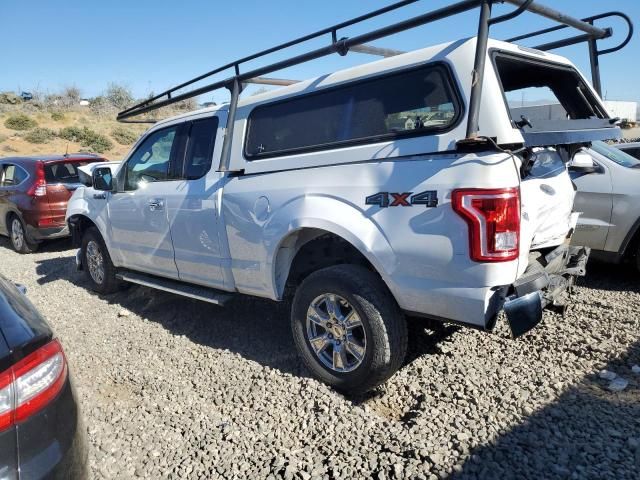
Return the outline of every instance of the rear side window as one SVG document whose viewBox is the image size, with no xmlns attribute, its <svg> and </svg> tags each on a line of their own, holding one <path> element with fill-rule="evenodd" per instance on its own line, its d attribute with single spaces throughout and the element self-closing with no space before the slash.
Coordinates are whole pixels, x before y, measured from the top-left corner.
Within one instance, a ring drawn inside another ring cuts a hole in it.
<svg viewBox="0 0 640 480">
<path fill-rule="evenodd" d="M 431 134 L 451 128 L 459 118 L 460 108 L 450 75 L 444 66 L 431 65 L 421 68 L 354 83 L 320 92 L 258 107 L 249 114 L 245 155 L 251 159 L 280 155 L 307 150 L 326 149 L 352 143 L 371 143 L 404 136 Z"/>
<path fill-rule="evenodd" d="M 22 183 L 28 176 L 27 172 L 19 166 L 12 164 L 5 164 L 0 166 L 0 186 L 5 187 L 16 186 Z"/>
<path fill-rule="evenodd" d="M 192 122 L 189 134 L 189 137 L 185 159 L 183 177 L 188 180 L 198 179 L 204 176 L 211 168 L 213 152 L 218 123 L 217 117 L 211 117 L 205 119 Z"/>
<path fill-rule="evenodd" d="M 48 184 L 56 183 L 71 184 L 80 183 L 78 167 L 83 166 L 88 164 L 88 162 L 68 162 L 64 163 L 45 164 L 45 179 Z"/>
</svg>

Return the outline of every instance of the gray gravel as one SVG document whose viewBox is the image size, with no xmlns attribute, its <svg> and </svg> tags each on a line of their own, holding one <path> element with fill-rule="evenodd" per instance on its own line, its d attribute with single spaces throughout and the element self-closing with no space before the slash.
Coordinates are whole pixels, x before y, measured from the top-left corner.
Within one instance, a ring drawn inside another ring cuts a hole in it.
<svg viewBox="0 0 640 480">
<path fill-rule="evenodd" d="M 67 351 L 91 443 L 90 464 L 95 478 L 235 478 L 242 479 L 439 478 L 640 479 L 640 375 L 630 369 L 640 362 L 640 288 L 637 275 L 622 268 L 592 266 L 589 278 L 581 281 L 575 297 L 575 306 L 565 318 L 546 312 L 542 326 L 517 342 L 507 338 L 504 324 L 493 335 L 449 326 L 433 329 L 413 323 L 408 363 L 382 388 L 365 398 L 346 398 L 312 379 L 296 356 L 284 306 L 243 296 L 223 309 L 140 287 L 102 298 L 88 291 L 81 275 L 73 271 L 73 251 L 65 240 L 52 243 L 36 254 L 21 257 L 10 250 L 5 239 L 0 239 L 0 272 L 28 287 L 28 295 L 53 326 Z M 605 368 L 630 381 L 622 392 L 608 391 L 609 382 L 598 375 Z"/>
</svg>

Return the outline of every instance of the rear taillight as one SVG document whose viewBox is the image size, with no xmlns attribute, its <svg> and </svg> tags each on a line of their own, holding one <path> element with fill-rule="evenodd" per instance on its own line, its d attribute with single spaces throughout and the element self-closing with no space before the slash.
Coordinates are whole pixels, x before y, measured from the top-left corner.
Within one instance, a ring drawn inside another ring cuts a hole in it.
<svg viewBox="0 0 640 480">
<path fill-rule="evenodd" d="M 464 218 L 468 225 L 469 231 L 470 253 L 471 259 L 480 262 L 491 262 L 510 261 L 519 257 L 520 207 L 519 188 L 509 188 L 507 189 L 460 189 L 452 191 L 452 208 Z"/>
<path fill-rule="evenodd" d="M 36 166 L 35 175 L 35 179 L 28 191 L 28 195 L 33 196 L 39 197 L 44 196 L 47 194 L 44 164 L 41 162 L 37 162 Z"/>
<path fill-rule="evenodd" d="M 5 429 L 28 418 L 42 409 L 54 399 L 62 389 L 67 377 L 67 363 L 61 346 L 58 341 L 54 340 L 30 354 L 5 371 L 0 374 L 0 431 Z"/>
</svg>

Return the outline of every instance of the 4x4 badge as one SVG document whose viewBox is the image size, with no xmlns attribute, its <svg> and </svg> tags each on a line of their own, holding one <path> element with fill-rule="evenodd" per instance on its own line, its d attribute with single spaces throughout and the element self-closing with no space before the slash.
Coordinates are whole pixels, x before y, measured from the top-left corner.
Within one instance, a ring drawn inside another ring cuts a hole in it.
<svg viewBox="0 0 640 480">
<path fill-rule="evenodd" d="M 437 191 L 432 190 L 414 194 L 410 192 L 397 193 L 393 192 L 380 192 L 366 197 L 365 204 L 370 205 L 377 205 L 382 208 L 402 206 L 407 207 L 414 205 L 424 205 L 428 208 L 437 207 L 438 204 Z"/>
</svg>

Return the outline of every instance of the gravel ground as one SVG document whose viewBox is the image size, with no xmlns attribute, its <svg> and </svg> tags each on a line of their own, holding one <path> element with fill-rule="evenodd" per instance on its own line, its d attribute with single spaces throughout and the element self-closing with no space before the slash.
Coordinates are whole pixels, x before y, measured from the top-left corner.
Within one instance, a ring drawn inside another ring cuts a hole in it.
<svg viewBox="0 0 640 480">
<path fill-rule="evenodd" d="M 270 302 L 240 297 L 224 309 L 138 286 L 105 298 L 88 291 L 81 275 L 73 270 L 73 251 L 66 241 L 53 242 L 34 255 L 20 256 L 9 250 L 6 239 L 0 239 L 0 272 L 28 287 L 28 295 L 53 326 L 65 347 L 81 402 L 91 445 L 90 462 L 94 478 L 235 478 L 244 479 L 435 478 L 640 479 L 640 374 L 632 373 L 631 366 L 640 363 L 640 288 L 637 275 L 620 267 L 591 266 L 589 277 L 580 281 L 574 306 L 564 319 L 548 312 L 539 328 L 519 341 L 508 340 L 504 324 L 493 335 L 449 326 L 432 329 L 413 324 L 408 362 L 386 385 L 365 398 L 346 398 L 312 379 L 296 356 L 285 307 Z M 604 367 L 630 381 L 625 390 L 617 393 L 607 391 L 608 382 L 598 376 Z"/>
</svg>

